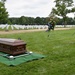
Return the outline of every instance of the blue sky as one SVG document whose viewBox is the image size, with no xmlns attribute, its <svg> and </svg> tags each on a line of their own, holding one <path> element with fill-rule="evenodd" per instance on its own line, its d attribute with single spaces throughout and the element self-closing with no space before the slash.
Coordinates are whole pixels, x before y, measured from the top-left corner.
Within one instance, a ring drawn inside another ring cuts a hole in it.
<svg viewBox="0 0 75 75">
<path fill-rule="evenodd" d="M 9 17 L 19 17 L 23 16 L 34 17 L 47 17 L 51 11 L 51 10 L 55 5 L 54 0 L 7 0 L 5 4 L 6 7 L 8 12 L 9 12 Z M 72 14 L 69 16 L 74 16 Z M 74 0 L 74 1 L 75 1 L 75 0 Z"/>
</svg>

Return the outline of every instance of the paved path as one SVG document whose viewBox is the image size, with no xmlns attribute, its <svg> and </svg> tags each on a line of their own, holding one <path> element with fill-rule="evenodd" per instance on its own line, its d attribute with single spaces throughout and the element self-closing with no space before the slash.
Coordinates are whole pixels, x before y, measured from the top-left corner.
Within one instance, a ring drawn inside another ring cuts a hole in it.
<svg viewBox="0 0 75 75">
<path fill-rule="evenodd" d="M 42 31 L 46 31 L 48 29 L 34 29 L 32 30 L 17 30 L 5 31 L 0 31 L 0 34 L 9 34 L 20 33 L 31 32 Z M 67 30 L 72 28 L 55 28 L 55 30 Z"/>
</svg>

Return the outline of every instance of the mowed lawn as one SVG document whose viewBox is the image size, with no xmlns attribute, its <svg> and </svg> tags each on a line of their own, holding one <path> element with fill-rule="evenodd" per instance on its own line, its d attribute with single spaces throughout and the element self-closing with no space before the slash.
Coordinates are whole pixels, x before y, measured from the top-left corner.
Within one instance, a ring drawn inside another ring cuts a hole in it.
<svg viewBox="0 0 75 75">
<path fill-rule="evenodd" d="M 26 42 L 27 44 L 26 48 L 27 48 L 28 51 L 32 51 L 36 53 L 45 55 L 46 57 L 42 59 L 32 61 L 25 63 L 23 63 L 19 65 L 12 67 L 11 65 L 11 67 L 6 65 L 2 63 L 0 63 L 0 75 L 75 75 L 75 29 L 70 29 L 72 30 L 59 30 L 48 32 L 42 31 L 38 32 L 34 32 L 24 33 L 14 34 L 0 35 L 0 38 L 12 38 L 16 39 L 20 38 Z M 49 38 L 48 36 L 49 34 Z"/>
</svg>

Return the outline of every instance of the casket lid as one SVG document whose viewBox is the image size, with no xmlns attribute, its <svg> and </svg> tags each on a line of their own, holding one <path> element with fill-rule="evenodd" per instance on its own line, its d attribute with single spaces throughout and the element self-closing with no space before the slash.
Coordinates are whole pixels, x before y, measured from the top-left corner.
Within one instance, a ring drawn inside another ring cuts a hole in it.
<svg viewBox="0 0 75 75">
<path fill-rule="evenodd" d="M 10 45 L 15 45 L 26 44 L 23 40 L 14 39 L 6 38 L 0 38 L 0 43 Z"/>
</svg>

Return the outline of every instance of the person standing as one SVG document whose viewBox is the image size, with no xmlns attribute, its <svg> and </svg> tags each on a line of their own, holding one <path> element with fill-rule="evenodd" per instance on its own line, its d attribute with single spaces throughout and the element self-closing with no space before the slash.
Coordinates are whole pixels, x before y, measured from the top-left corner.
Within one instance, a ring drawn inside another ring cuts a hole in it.
<svg viewBox="0 0 75 75">
<path fill-rule="evenodd" d="M 56 24 L 54 20 L 53 19 L 49 19 L 51 20 L 48 22 L 48 30 L 46 31 L 54 30 L 55 24 Z"/>
</svg>

